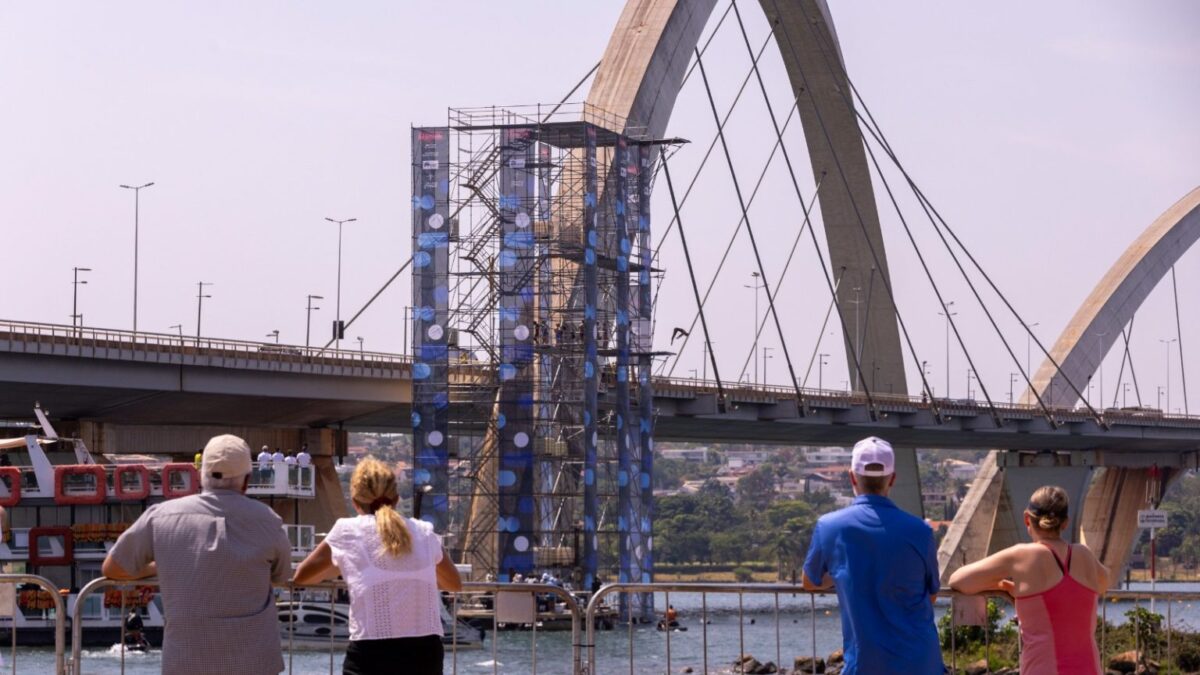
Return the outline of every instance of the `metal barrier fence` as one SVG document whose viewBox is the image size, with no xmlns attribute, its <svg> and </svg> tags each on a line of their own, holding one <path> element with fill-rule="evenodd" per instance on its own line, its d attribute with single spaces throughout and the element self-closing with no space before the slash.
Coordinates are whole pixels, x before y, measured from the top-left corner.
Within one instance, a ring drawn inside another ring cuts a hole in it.
<svg viewBox="0 0 1200 675">
<path fill-rule="evenodd" d="M 586 608 L 585 660 L 578 672 L 587 675 L 650 672 L 679 672 L 680 667 L 694 667 L 696 672 L 742 672 L 736 664 L 749 653 L 747 631 L 756 630 L 759 638 L 753 650 L 791 672 L 824 672 L 824 655 L 818 636 L 818 623 L 824 619 L 823 638 L 827 650 L 842 648 L 841 629 L 836 617 L 836 596 L 832 593 L 808 592 L 792 584 L 653 583 L 605 585 L 592 597 Z M 1098 611 L 1097 647 L 1105 665 L 1113 657 L 1133 650 L 1144 661 L 1160 661 L 1164 672 L 1178 672 L 1176 659 L 1185 651 L 1178 646 L 1180 625 L 1200 628 L 1179 615 L 1181 606 L 1189 609 L 1192 622 L 1200 618 L 1200 606 L 1193 611 L 1190 604 L 1200 601 L 1200 593 L 1161 591 L 1154 592 L 1114 590 L 1102 596 Z M 1020 651 L 1019 637 L 1006 620 L 1014 614 L 1010 605 L 989 621 L 985 604 L 982 620 L 958 623 L 966 606 L 988 600 L 1012 601 L 1008 596 L 992 595 L 977 599 L 942 589 L 937 609 L 939 638 L 951 672 L 962 672 L 966 659 L 985 659 L 994 673 L 996 657 L 1016 662 Z M 688 616 L 683 631 L 701 629 L 698 641 L 693 634 L 642 626 L 635 631 L 635 623 L 626 619 L 624 631 L 616 631 L 628 644 L 608 644 L 604 655 L 598 654 L 597 611 L 616 594 L 646 592 L 659 593 L 664 609 L 676 596 L 700 595 L 698 613 Z M 1005 643 L 1006 654 L 997 654 L 992 635 L 1012 630 Z M 1114 605 L 1127 615 L 1123 624 L 1114 626 Z M 799 631 L 797 613 L 808 614 L 807 625 Z M 781 598 L 796 599 L 789 607 L 781 603 Z M 963 629 L 975 627 L 974 636 L 965 635 Z M 713 649 L 714 635 L 724 643 Z M 749 604 L 749 598 L 758 596 L 762 601 Z M 624 653 L 621 659 L 613 657 L 619 648 Z M 725 602 L 716 602 L 713 596 L 725 596 Z M 722 615 L 736 620 L 736 629 Z M 763 626 L 764 615 L 773 622 Z M 963 645 L 968 636 L 975 644 Z M 650 648 L 638 653 L 637 645 Z"/>
<path fill-rule="evenodd" d="M 491 656 L 492 672 L 498 675 L 501 667 L 495 635 L 503 623 L 529 625 L 531 673 L 538 672 L 538 625 L 554 618 L 570 621 L 571 659 L 568 671 L 556 670 L 552 672 L 581 673 L 582 649 L 582 609 L 573 595 L 561 587 L 543 584 L 520 584 L 471 582 L 464 583 L 462 592 L 452 594 L 450 630 L 444 641 L 451 673 L 458 673 L 460 647 L 468 640 L 459 635 L 459 610 L 462 597 L 490 599 L 492 634 Z M 347 606 L 337 603 L 337 592 L 346 588 L 342 582 L 303 587 L 287 585 L 276 588 L 288 591 L 286 634 L 282 635 L 287 673 L 313 672 L 296 670 L 296 655 L 306 647 L 328 650 L 328 673 L 336 673 L 336 653 L 345 647 L 346 637 L 337 630 L 348 625 Z M 85 672 L 83 657 L 84 608 L 88 598 L 98 591 L 109 588 L 158 587 L 157 579 L 118 581 L 101 577 L 90 582 L 78 592 L 72 614 L 70 660 L 63 666 L 63 652 L 60 647 L 56 673 L 64 675 L 80 675 Z M 307 611 L 306 606 L 328 608 L 329 629 L 319 638 L 296 635 L 296 616 Z M 119 668 L 123 675 L 126 671 L 125 593 L 121 593 L 120 659 Z M 539 611 L 539 596 L 544 600 L 551 596 L 557 599 L 554 610 Z M 305 600 L 302 595 L 308 592 L 326 594 L 327 598 Z"/>
<path fill-rule="evenodd" d="M 18 672 L 18 654 L 16 649 L 18 641 L 18 620 L 24 616 L 18 600 L 18 585 L 35 585 L 51 599 L 53 618 L 53 627 L 55 675 L 63 675 L 65 666 L 65 631 L 66 611 L 65 604 L 58 588 L 47 579 L 41 576 L 29 574 L 0 574 L 0 585 L 11 585 L 13 589 L 13 597 L 8 626 L 11 646 L 9 656 L 11 671 L 14 675 Z M 0 627 L 4 622 L 0 618 Z"/>
</svg>

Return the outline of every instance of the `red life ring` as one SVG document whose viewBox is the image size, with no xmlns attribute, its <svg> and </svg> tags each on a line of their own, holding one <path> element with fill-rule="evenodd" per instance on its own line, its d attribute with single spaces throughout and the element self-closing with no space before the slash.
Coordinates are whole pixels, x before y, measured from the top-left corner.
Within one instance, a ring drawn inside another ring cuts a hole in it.
<svg viewBox="0 0 1200 675">
<path fill-rule="evenodd" d="M 102 504 L 107 496 L 106 474 L 103 466 L 92 464 L 87 465 L 60 465 L 55 467 L 55 503 L 62 505 L 91 505 Z M 80 475 L 90 475 L 94 476 L 95 487 L 93 493 L 73 494 L 67 494 L 65 490 L 65 480 L 67 476 Z"/>
<path fill-rule="evenodd" d="M 73 531 L 67 527 L 36 527 L 29 530 L 29 545 L 28 560 L 30 565 L 71 565 L 73 561 Z M 64 554 L 59 557 L 41 555 L 40 551 L 39 538 L 59 536 L 63 537 Z"/>
<path fill-rule="evenodd" d="M 20 502 L 21 496 L 21 473 L 19 468 L 11 467 L 0 467 L 0 478 L 5 477 L 9 478 L 8 488 L 9 492 L 9 497 L 0 498 L 0 506 L 7 507 L 14 506 Z"/>
<path fill-rule="evenodd" d="M 187 496 L 199 492 L 200 488 L 200 475 L 193 463 L 167 463 L 162 470 L 162 489 L 164 498 L 169 499 Z M 180 489 L 172 488 L 170 478 L 176 474 L 184 474 L 187 478 L 187 487 Z"/>
<path fill-rule="evenodd" d="M 138 464 L 116 465 L 113 478 L 115 496 L 118 500 L 127 501 L 138 501 L 146 499 L 150 493 L 150 485 L 149 470 L 143 465 Z M 128 474 L 136 474 L 141 486 L 135 490 L 128 490 L 124 489 L 122 477 Z"/>
</svg>

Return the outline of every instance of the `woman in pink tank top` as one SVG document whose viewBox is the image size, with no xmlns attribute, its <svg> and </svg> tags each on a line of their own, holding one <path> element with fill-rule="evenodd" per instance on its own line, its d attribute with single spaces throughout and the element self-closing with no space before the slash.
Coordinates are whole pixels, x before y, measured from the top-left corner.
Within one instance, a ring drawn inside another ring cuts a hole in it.
<svg viewBox="0 0 1200 675">
<path fill-rule="evenodd" d="M 1011 594 L 1015 600 L 1021 639 L 1020 672 L 1024 675 L 1095 675 L 1101 672 L 1101 663 L 1095 639 L 1097 599 L 1108 586 L 1108 571 L 1085 545 L 1065 543 L 1061 535 L 1068 523 L 1068 500 L 1065 490 L 1056 486 L 1044 486 L 1034 493 L 1024 514 L 1024 522 L 1033 543 L 1016 545 L 959 569 L 950 577 L 951 588 L 962 593 L 976 593 L 999 590 Z"/>
</svg>

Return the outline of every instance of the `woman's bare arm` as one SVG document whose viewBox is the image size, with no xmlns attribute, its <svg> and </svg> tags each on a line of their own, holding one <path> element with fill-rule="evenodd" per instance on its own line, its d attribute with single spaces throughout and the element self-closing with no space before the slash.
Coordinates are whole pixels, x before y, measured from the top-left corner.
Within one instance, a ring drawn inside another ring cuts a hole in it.
<svg viewBox="0 0 1200 675">
<path fill-rule="evenodd" d="M 961 567 L 952 574 L 949 580 L 949 585 L 955 590 L 962 593 L 972 594 L 995 590 L 1006 590 L 1001 583 L 1011 576 L 1016 551 L 1016 547 L 1011 547 L 975 562 Z"/>
<path fill-rule="evenodd" d="M 292 580 L 293 584 L 301 586 L 315 584 L 339 576 L 340 572 L 333 562 L 332 557 L 332 549 L 324 540 L 300 563 Z"/>
<path fill-rule="evenodd" d="M 462 581 L 457 569 L 443 548 L 442 553 L 442 557 L 437 565 L 436 570 L 438 589 L 446 591 L 457 592 L 462 590 Z"/>
</svg>

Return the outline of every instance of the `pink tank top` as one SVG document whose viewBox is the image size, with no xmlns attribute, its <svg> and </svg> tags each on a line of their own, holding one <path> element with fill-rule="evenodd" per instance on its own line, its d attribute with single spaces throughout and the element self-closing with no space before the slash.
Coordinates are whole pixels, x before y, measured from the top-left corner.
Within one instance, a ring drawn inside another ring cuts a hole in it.
<svg viewBox="0 0 1200 675">
<path fill-rule="evenodd" d="M 1017 597 L 1016 604 L 1021 640 L 1020 671 L 1023 675 L 1095 675 L 1101 672 L 1099 655 L 1095 639 L 1096 613 L 1098 594 L 1069 575 L 1073 547 L 1069 545 L 1065 563 L 1050 549 L 1063 575 L 1056 585 L 1040 593 Z"/>
</svg>

